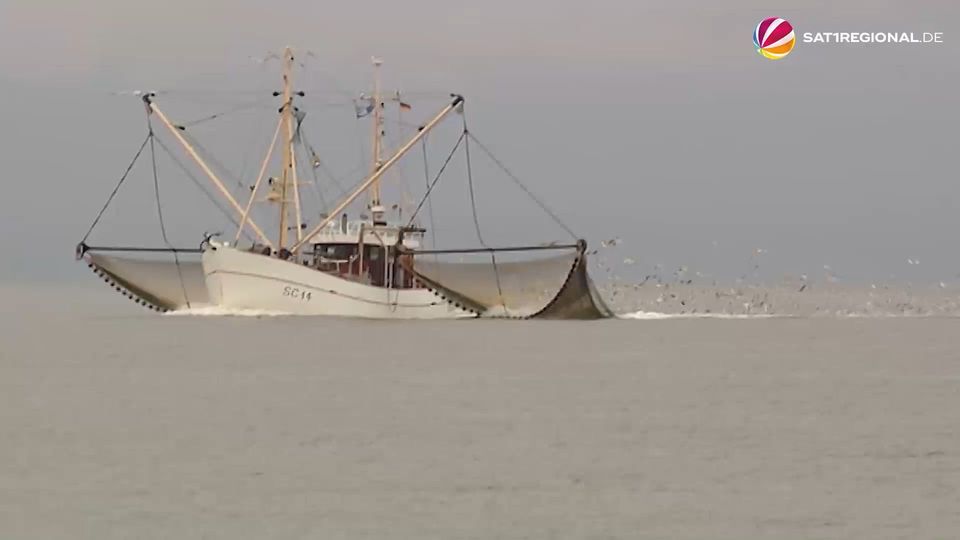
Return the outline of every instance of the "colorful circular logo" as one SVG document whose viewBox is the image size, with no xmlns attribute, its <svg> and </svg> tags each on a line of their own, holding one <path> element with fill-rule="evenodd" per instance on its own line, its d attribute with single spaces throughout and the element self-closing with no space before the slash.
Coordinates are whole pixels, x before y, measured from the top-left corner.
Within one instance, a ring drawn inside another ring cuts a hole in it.
<svg viewBox="0 0 960 540">
<path fill-rule="evenodd" d="M 793 48 L 796 41 L 793 26 L 783 18 L 771 17 L 765 19 L 758 24 L 755 30 L 753 39 L 757 52 L 768 59 L 776 60 L 785 57 Z"/>
</svg>

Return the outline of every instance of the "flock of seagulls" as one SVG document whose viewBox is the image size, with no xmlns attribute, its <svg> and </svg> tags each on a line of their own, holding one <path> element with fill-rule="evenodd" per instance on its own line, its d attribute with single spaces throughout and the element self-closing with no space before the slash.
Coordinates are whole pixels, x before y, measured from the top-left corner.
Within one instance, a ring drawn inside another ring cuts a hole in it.
<svg viewBox="0 0 960 540">
<path fill-rule="evenodd" d="M 600 242 L 600 249 L 594 251 L 593 264 L 604 278 L 602 290 L 617 312 L 642 312 L 697 315 L 817 316 L 960 315 L 960 293 L 946 296 L 942 291 L 951 288 L 943 280 L 930 287 L 871 283 L 868 287 L 840 277 L 829 264 L 822 265 L 823 280 L 813 280 L 806 274 L 785 278 L 776 284 L 760 283 L 760 258 L 770 252 L 764 248 L 756 248 L 750 253 L 752 281 L 744 274 L 730 287 L 725 287 L 707 274 L 681 266 L 667 272 L 661 264 L 654 264 L 652 271 L 639 279 L 630 281 L 622 279 L 617 272 L 640 264 L 634 257 L 614 257 L 614 248 L 623 245 L 623 239 L 616 237 Z M 919 259 L 912 257 L 905 260 L 908 266 L 920 265 Z"/>
</svg>

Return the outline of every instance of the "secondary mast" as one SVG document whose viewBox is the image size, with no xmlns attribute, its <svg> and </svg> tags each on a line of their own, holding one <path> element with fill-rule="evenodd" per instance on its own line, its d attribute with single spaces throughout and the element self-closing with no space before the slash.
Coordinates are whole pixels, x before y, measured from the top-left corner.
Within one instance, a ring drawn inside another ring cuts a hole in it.
<svg viewBox="0 0 960 540">
<path fill-rule="evenodd" d="M 363 181 L 357 188 L 330 211 L 327 217 L 323 218 L 291 248 L 294 252 L 319 233 L 345 209 L 379 180 L 384 173 L 407 153 L 413 146 L 419 142 L 439 123 L 449 114 L 461 107 L 464 99 L 461 95 L 453 94 L 450 103 L 433 118 L 419 129 L 416 135 L 400 148 L 388 159 L 382 165 L 378 170 Z"/>
<path fill-rule="evenodd" d="M 382 155 L 383 123 L 383 102 L 381 94 L 380 69 L 383 63 L 382 59 L 372 56 L 371 61 L 374 68 L 374 83 L 372 99 L 374 107 L 373 111 L 371 153 L 372 158 L 371 175 L 377 173 L 383 165 Z M 370 208 L 374 224 L 383 223 L 385 211 L 381 202 L 380 182 L 379 178 L 371 185 L 371 195 Z"/>
</svg>

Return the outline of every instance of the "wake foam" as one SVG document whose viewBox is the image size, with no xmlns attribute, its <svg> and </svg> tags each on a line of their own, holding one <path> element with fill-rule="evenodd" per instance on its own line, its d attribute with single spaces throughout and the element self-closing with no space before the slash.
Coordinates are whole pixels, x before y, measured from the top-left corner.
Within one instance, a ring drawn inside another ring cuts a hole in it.
<svg viewBox="0 0 960 540">
<path fill-rule="evenodd" d="M 292 315 L 291 313 L 276 311 L 253 309 L 233 309 L 210 305 L 206 305 L 196 307 L 174 310 L 164 313 L 164 316 L 222 316 L 253 317 L 264 317 L 287 316 Z"/>
<path fill-rule="evenodd" d="M 657 312 L 638 311 L 632 312 L 616 314 L 616 318 L 620 319 L 635 320 L 654 320 L 677 319 L 765 319 L 781 317 L 785 317 L 784 315 L 764 314 L 740 314 L 718 313 L 665 313 Z"/>
<path fill-rule="evenodd" d="M 864 285 L 804 282 L 776 285 L 740 285 L 728 287 L 683 283 L 619 285 L 610 286 L 603 290 L 619 318 L 636 319 L 691 318 L 732 318 L 785 317 L 820 318 L 960 317 L 960 290 L 945 284 L 920 286 Z"/>
</svg>

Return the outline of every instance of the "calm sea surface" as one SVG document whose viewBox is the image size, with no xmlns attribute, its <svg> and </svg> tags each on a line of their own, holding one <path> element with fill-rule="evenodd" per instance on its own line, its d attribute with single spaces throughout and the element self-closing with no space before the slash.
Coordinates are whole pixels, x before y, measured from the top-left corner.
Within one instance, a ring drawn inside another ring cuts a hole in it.
<svg viewBox="0 0 960 540">
<path fill-rule="evenodd" d="M 127 304 L 93 281 L 77 289 L 37 286 L 4 288 L 0 319 L 0 538 L 225 538 L 463 538 L 852 539 L 944 539 L 960 537 L 960 318 L 814 318 L 619 320 L 596 322 L 378 322 L 314 318 L 159 316 Z"/>
</svg>

